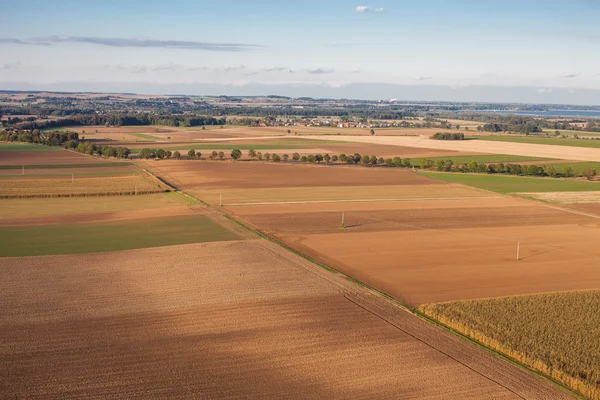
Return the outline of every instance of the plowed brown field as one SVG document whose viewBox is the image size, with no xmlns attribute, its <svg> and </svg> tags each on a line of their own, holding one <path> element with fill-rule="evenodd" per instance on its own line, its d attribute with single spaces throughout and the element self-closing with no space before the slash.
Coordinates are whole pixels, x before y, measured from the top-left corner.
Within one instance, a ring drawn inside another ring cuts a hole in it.
<svg viewBox="0 0 600 400">
<path fill-rule="evenodd" d="M 59 150 L 55 151 L 21 151 L 1 152 L 0 165 L 40 165 L 63 164 L 85 164 L 108 163 L 109 161 L 96 157 L 88 156 L 77 152 L 64 150 Z"/>
<path fill-rule="evenodd" d="M 264 241 L 199 244 L 101 254 L 0 259 L 0 303 L 3 307 L 0 316 L 0 398 L 208 398 L 286 398 L 303 399 L 326 398 L 363 398 L 560 399 L 569 397 L 543 381 L 375 297 L 357 289 L 316 277 L 324 271 L 312 271 L 294 256 L 286 256 Z"/>
</svg>

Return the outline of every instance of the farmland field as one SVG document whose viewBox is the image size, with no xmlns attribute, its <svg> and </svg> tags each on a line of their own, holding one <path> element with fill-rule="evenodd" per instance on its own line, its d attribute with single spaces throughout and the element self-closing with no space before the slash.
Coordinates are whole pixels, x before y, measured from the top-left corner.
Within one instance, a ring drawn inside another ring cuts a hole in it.
<svg viewBox="0 0 600 400">
<path fill-rule="evenodd" d="M 148 168 L 180 188 L 218 207 L 222 196 L 223 210 L 253 227 L 322 262 L 380 289 L 410 305 L 493 296 L 525 294 L 557 290 L 588 289 L 600 286 L 600 272 L 596 267 L 596 257 L 600 255 L 591 244 L 600 239 L 597 220 L 589 216 L 557 209 L 524 199 L 509 198 L 501 195 L 442 181 L 405 170 L 345 167 L 282 165 L 258 163 L 193 163 L 162 162 L 148 164 Z M 564 181 L 568 185 L 597 189 L 596 183 Z M 515 262 L 516 248 L 520 240 L 523 261 Z M 540 180 L 555 185 L 564 182 L 560 180 Z"/>
<path fill-rule="evenodd" d="M 462 184 L 482 189 L 503 193 L 534 192 L 571 192 L 596 191 L 600 190 L 600 183 L 580 180 L 510 176 L 481 174 L 455 173 L 419 172 L 420 175 L 443 180 L 449 182 Z"/>
<path fill-rule="evenodd" d="M 590 398 L 600 399 L 600 327 L 597 314 L 600 307 L 600 290 L 569 292 L 436 304 L 422 306 L 421 311 L 449 326 L 518 360 L 538 369 L 580 391 Z"/>
<path fill-rule="evenodd" d="M 543 399 L 565 399 L 570 397 L 547 383 L 387 303 L 336 281 L 334 276 L 323 279 L 298 258 L 269 246 L 263 241 L 232 241 L 94 254 L 0 259 L 0 304 L 6 306 L 0 316 L 0 356 L 11 368 L 3 370 L 6 378 L 0 386 L 0 397 L 40 397 L 47 398 L 90 397 L 117 398 L 126 393 L 128 398 L 350 398 L 380 398 Z M 434 371 L 435 379 L 426 378 Z"/>
<path fill-rule="evenodd" d="M 528 136 L 478 136 L 477 140 L 508 142 L 532 144 L 540 144 L 560 146 L 580 147 L 587 148 L 600 148 L 600 141 L 596 140 L 592 140 L 568 138 L 551 138 Z"/>
<path fill-rule="evenodd" d="M 29 178 L 20 176 L 10 177 L 1 180 L 0 193 L 0 198 L 37 197 L 57 197 L 111 195 L 120 195 L 164 192 L 169 189 L 164 185 L 142 174 L 118 176 L 94 177 L 80 177 L 73 180 L 70 174 L 64 176 L 43 178 Z"/>
<path fill-rule="evenodd" d="M 239 238 L 235 234 L 223 228 L 203 215 L 188 214 L 171 217 L 158 216 L 121 221 L 113 221 L 93 223 L 65 223 L 53 225 L 19 226 L 0 226 L 0 254 L 5 257 L 84 253 L 113 251 L 191 243 L 198 243 L 212 241 L 234 240 Z M 57 237 L 62 238 L 58 242 Z"/>
</svg>

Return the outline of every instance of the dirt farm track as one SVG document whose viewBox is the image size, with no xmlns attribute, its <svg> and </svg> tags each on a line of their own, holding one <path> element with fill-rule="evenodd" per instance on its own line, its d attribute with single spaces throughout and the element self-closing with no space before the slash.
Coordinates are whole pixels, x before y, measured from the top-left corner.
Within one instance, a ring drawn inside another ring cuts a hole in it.
<svg viewBox="0 0 600 400">
<path fill-rule="evenodd" d="M 97 254 L 0 259 L 4 277 L 0 282 L 0 301 L 7 311 L 0 315 L 0 376 L 0 398 L 160 398 L 291 398 L 298 399 L 331 398 L 379 398 L 430 399 L 438 398 L 553 399 L 570 398 L 545 382 L 409 314 L 344 282 L 261 239 Z"/>
</svg>

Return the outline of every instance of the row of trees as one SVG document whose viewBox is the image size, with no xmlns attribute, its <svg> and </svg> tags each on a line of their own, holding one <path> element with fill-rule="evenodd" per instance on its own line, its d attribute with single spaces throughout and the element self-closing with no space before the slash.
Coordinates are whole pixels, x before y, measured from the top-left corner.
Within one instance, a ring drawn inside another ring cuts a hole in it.
<svg viewBox="0 0 600 400">
<path fill-rule="evenodd" d="M 51 146 L 61 146 L 70 141 L 78 141 L 79 139 L 78 133 L 72 132 L 55 132 L 57 131 L 48 132 L 37 130 L 32 131 L 26 130 L 7 130 L 0 133 L 0 140 L 4 141 L 33 143 Z"/>
<path fill-rule="evenodd" d="M 0 141 L 19 142 L 31 143 L 49 146 L 61 146 L 67 149 L 75 150 L 84 154 L 127 159 L 131 153 L 131 150 L 125 147 L 115 147 L 103 145 L 99 146 L 95 145 L 88 141 L 80 140 L 77 132 L 58 132 L 54 131 L 50 132 L 35 130 L 31 131 L 27 130 L 9 130 L 0 132 Z"/>
<path fill-rule="evenodd" d="M 189 115 L 168 115 L 145 113 L 128 114 L 124 113 L 110 113 L 108 114 L 88 114 L 74 115 L 66 118 L 55 120 L 37 121 L 28 121 L 20 123 L 18 127 L 24 129 L 50 129 L 54 128 L 85 125 L 98 126 L 102 125 L 107 126 L 116 126 L 129 125 L 136 126 L 159 125 L 181 127 L 188 127 L 210 125 L 226 125 L 226 118 L 217 118 L 209 116 Z"/>
<path fill-rule="evenodd" d="M 467 164 L 454 164 L 452 160 L 439 160 L 435 161 L 426 159 L 421 159 L 419 165 L 420 169 L 425 169 L 449 172 L 473 173 L 501 174 L 522 176 L 559 177 L 585 177 L 590 180 L 598 174 L 595 168 L 584 168 L 580 170 L 574 170 L 571 166 L 566 165 L 560 173 L 553 165 L 531 165 L 509 164 L 500 163 L 494 164 L 477 163 L 475 160 Z"/>
<path fill-rule="evenodd" d="M 432 136 L 429 138 L 436 140 L 464 140 L 465 138 L 464 133 L 439 132 L 437 133 L 436 133 Z"/>
</svg>

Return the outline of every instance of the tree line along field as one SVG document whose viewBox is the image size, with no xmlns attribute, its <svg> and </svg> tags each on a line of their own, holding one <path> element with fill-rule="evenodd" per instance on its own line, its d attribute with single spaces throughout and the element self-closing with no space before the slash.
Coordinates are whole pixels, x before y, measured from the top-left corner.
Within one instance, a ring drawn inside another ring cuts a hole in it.
<svg viewBox="0 0 600 400">
<path fill-rule="evenodd" d="M 492 141 L 508 142 L 532 144 L 541 144 L 559 146 L 579 147 L 588 148 L 600 148 L 600 141 L 593 139 L 556 138 L 550 138 L 530 136 L 478 136 L 473 138 L 477 140 Z"/>
<path fill-rule="evenodd" d="M 575 389 L 592 399 L 600 399 L 600 326 L 598 322 L 598 311 L 600 307 L 600 290 L 567 292 L 503 298 L 422 305 L 420 311 L 450 327 L 515 359 L 545 373 Z"/>
</svg>

